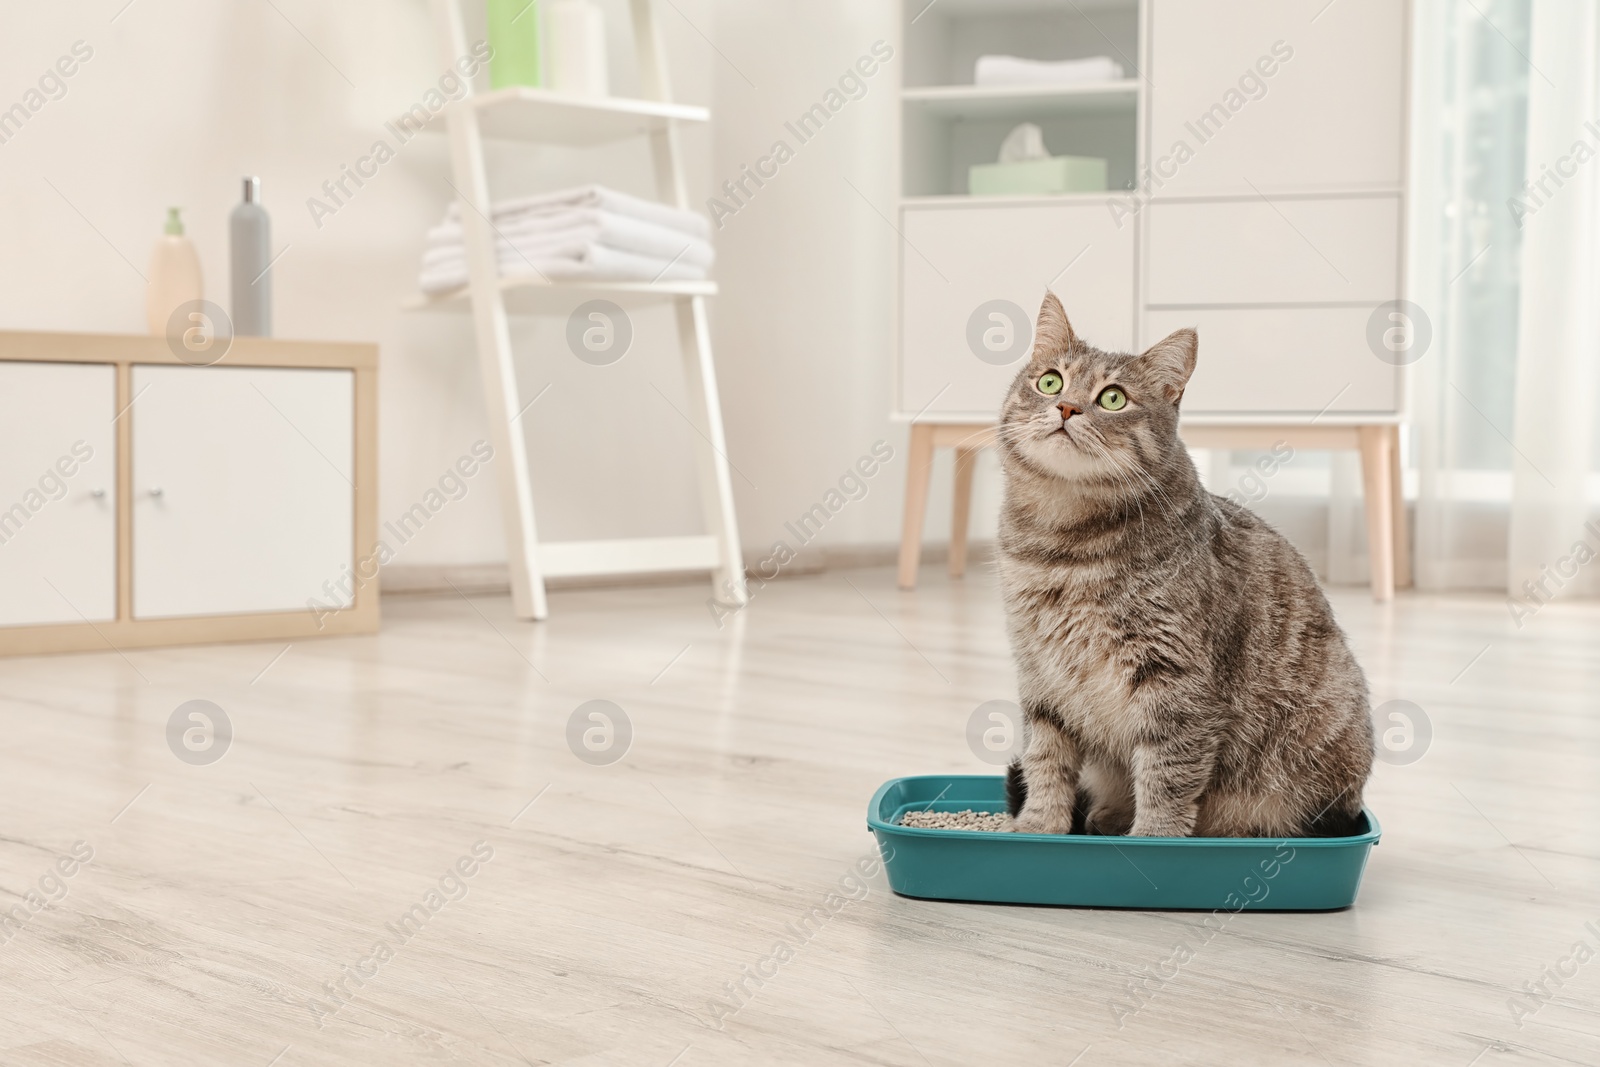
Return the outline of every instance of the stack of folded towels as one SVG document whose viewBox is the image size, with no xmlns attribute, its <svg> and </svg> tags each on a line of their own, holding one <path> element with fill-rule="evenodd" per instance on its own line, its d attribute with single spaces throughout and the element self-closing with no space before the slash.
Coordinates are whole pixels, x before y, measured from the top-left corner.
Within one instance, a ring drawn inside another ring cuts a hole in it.
<svg viewBox="0 0 1600 1067">
<path fill-rule="evenodd" d="M 1123 67 L 1108 56 L 1098 56 L 1075 60 L 1047 61 L 1032 60 L 1006 55 L 981 55 L 975 63 L 974 84 L 981 86 L 1067 85 L 1089 82 L 1121 80 L 1124 76 Z"/>
<path fill-rule="evenodd" d="M 499 271 L 502 278 L 523 275 L 552 280 L 673 281 L 705 278 L 714 258 L 707 220 L 701 215 L 592 185 L 538 196 L 509 200 L 494 206 L 490 214 L 496 235 Z M 419 285 L 426 294 L 438 295 L 464 286 L 468 281 L 459 203 L 452 201 L 441 224 L 428 231 Z"/>
</svg>

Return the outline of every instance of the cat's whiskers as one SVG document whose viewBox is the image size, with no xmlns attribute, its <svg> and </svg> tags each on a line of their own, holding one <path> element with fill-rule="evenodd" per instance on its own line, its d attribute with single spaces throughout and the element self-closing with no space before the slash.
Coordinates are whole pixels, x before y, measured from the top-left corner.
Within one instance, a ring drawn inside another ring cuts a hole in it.
<svg viewBox="0 0 1600 1067">
<path fill-rule="evenodd" d="M 1190 524 L 1184 550 L 1175 554 L 1164 569 L 1174 574 L 1189 562 L 1210 536 L 1209 525 L 1204 523 Z M 1124 465 L 1121 460 L 1114 460 L 1127 471 L 1143 479 L 1151 490 L 1174 515 L 1181 510 L 1163 485 L 1132 456 L 1125 453 L 1128 457 Z"/>
<path fill-rule="evenodd" d="M 1132 453 L 1125 452 L 1120 455 L 1126 458 L 1125 469 L 1144 480 L 1154 494 L 1160 497 L 1163 503 L 1170 509 L 1176 509 L 1177 505 L 1166 489 L 1138 460 Z"/>
<path fill-rule="evenodd" d="M 1113 479 L 1121 490 L 1119 501 L 1122 506 L 1122 515 L 1125 522 L 1128 517 L 1130 505 L 1137 508 L 1142 534 L 1145 527 L 1145 518 L 1143 502 L 1143 494 L 1137 492 L 1137 483 L 1130 480 L 1128 471 L 1103 441 L 1097 442 L 1085 435 L 1084 444 L 1105 461 Z"/>
<path fill-rule="evenodd" d="M 989 428 L 985 427 L 981 427 L 957 442 L 952 446 L 956 448 L 973 447 L 969 443 L 989 432 Z M 1002 426 L 996 430 L 1002 430 L 1006 427 Z M 996 435 L 998 438 L 998 431 Z"/>
<path fill-rule="evenodd" d="M 1152 496 L 1169 511 L 1176 508 L 1175 502 L 1162 484 L 1129 453 L 1113 451 L 1102 437 L 1099 449 L 1107 464 L 1124 477 L 1123 484 L 1128 486 L 1129 497 L 1135 498 L 1140 510 L 1141 523 L 1144 517 L 1144 496 Z M 1143 494 L 1137 491 L 1141 483 L 1149 491 Z"/>
<path fill-rule="evenodd" d="M 1145 469 L 1136 458 L 1115 448 L 1099 430 L 1087 424 L 1081 424 L 1071 434 L 1071 446 L 1095 461 L 1097 469 L 1093 477 L 1082 479 L 1080 485 L 1086 488 L 1094 483 L 1109 484 L 1115 503 L 1125 521 L 1137 512 L 1142 534 L 1147 526 L 1146 502 L 1154 501 L 1170 512 L 1176 506 L 1164 486 Z M 1043 441 L 1062 429 L 1056 418 L 1040 412 L 1020 422 L 1003 422 L 998 429 L 997 440 L 1018 452 L 1022 443 Z"/>
</svg>

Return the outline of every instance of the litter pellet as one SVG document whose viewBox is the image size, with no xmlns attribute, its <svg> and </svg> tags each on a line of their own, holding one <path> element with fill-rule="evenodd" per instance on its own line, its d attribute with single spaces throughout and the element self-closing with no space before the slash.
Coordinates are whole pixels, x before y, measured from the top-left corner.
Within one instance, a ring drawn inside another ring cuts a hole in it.
<svg viewBox="0 0 1600 1067">
<path fill-rule="evenodd" d="M 906 812 L 900 820 L 900 825 L 916 828 L 946 829 L 1004 833 L 1013 831 L 1011 816 L 1007 813 L 980 812 L 968 809 L 960 811 L 915 810 Z"/>
</svg>

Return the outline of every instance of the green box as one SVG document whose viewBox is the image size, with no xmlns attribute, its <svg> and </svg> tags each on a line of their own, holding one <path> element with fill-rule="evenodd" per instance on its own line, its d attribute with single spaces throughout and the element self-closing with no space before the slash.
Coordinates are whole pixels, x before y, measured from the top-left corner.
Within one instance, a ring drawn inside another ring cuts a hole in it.
<svg viewBox="0 0 1600 1067">
<path fill-rule="evenodd" d="M 1051 194 L 1101 192 L 1107 190 L 1107 160 L 1103 158 L 1068 156 L 1055 156 L 1041 159 L 977 165 L 969 167 L 969 194 L 974 195 L 1045 195 Z"/>
<path fill-rule="evenodd" d="M 510 86 L 538 87 L 542 84 L 539 10 L 536 0 L 487 0 L 487 41 L 492 51 L 490 62 L 491 88 L 498 89 Z"/>
</svg>

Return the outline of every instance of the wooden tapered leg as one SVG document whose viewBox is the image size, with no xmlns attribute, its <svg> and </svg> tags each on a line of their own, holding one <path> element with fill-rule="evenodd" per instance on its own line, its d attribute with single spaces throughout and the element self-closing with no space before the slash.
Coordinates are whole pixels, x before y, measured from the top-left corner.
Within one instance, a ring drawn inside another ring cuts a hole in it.
<svg viewBox="0 0 1600 1067">
<path fill-rule="evenodd" d="M 1364 501 L 1367 522 L 1369 566 L 1374 599 L 1381 602 L 1392 599 L 1395 586 L 1395 558 L 1396 530 L 1394 516 L 1393 464 L 1394 438 L 1391 426 L 1379 425 L 1360 427 L 1360 446 L 1362 458 Z"/>
<path fill-rule="evenodd" d="M 1401 429 L 1398 425 L 1387 428 L 1390 432 L 1390 466 L 1391 510 L 1393 526 L 1394 554 L 1394 576 L 1396 588 L 1410 588 L 1414 583 L 1408 518 L 1405 505 L 1403 475 L 1399 442 Z"/>
<path fill-rule="evenodd" d="M 978 449 L 959 446 L 955 451 L 955 466 L 951 532 L 950 537 L 948 566 L 951 577 L 959 578 L 964 575 L 967 560 L 969 527 L 974 471 Z"/>
<path fill-rule="evenodd" d="M 914 423 L 911 425 L 902 536 L 899 555 L 898 584 L 903 589 L 915 588 L 921 553 L 921 541 L 927 501 L 931 480 L 935 428 L 934 424 Z"/>
</svg>

